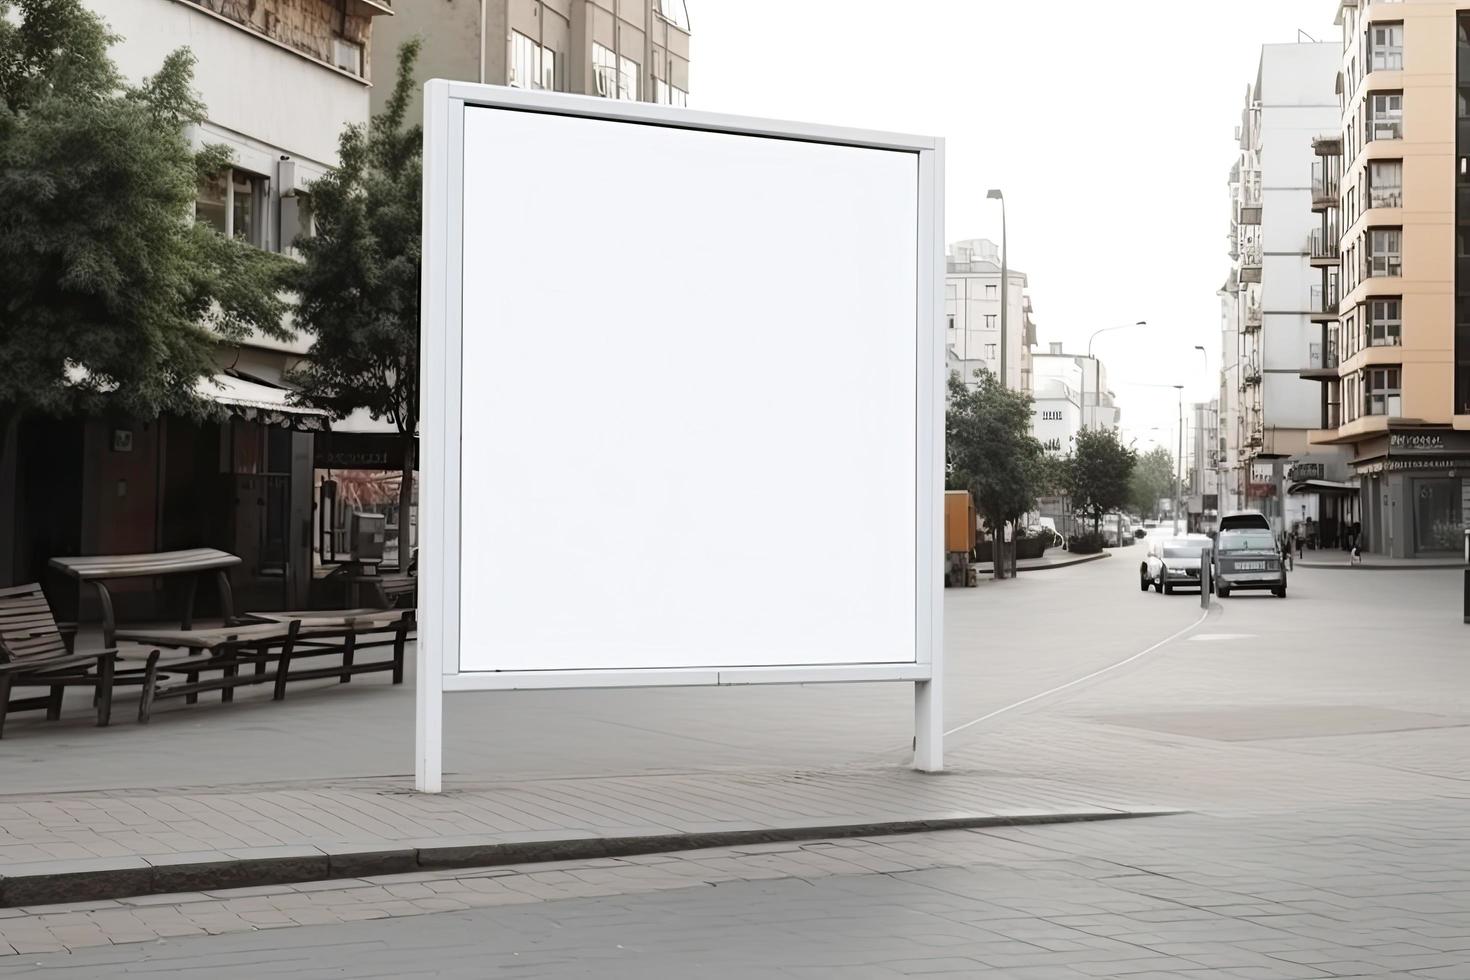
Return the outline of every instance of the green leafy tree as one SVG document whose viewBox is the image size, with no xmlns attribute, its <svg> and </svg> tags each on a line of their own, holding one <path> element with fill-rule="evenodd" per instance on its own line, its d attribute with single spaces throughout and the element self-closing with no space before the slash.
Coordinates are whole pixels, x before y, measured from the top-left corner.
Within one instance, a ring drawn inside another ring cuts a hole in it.
<svg viewBox="0 0 1470 980">
<path fill-rule="evenodd" d="M 281 338 L 284 306 L 275 289 L 283 260 L 193 222 L 198 178 L 228 165 L 229 153 L 218 145 L 193 151 L 186 130 L 205 116 L 192 90 L 193 55 L 177 50 L 141 86 L 124 85 L 107 53 L 116 37 L 76 0 L 0 0 L 0 452 L 24 413 L 70 414 L 110 406 L 147 420 L 165 411 L 200 416 L 213 409 L 196 391 L 200 379 L 217 371 L 214 353 L 220 340 L 242 340 L 255 332 Z"/>
<path fill-rule="evenodd" d="M 1121 443 L 1115 430 L 1109 429 L 1084 430 L 1077 435 L 1067 469 L 1069 490 L 1075 509 L 1091 519 L 1094 533 L 1098 531 L 1104 514 L 1124 508 L 1130 497 L 1130 480 L 1137 457 L 1136 452 Z"/>
<path fill-rule="evenodd" d="M 976 373 L 977 385 L 968 385 L 954 372 L 948 382 L 949 401 L 946 419 L 947 489 L 969 490 L 975 501 L 976 508 L 992 529 L 996 577 L 1004 577 L 999 529 L 1007 522 L 1017 520 L 1033 507 L 1047 465 L 1041 445 L 1030 433 L 1032 399 L 1028 395 L 1009 390 L 989 371 L 982 369 Z"/>
<path fill-rule="evenodd" d="M 290 271 L 285 281 L 299 297 L 297 321 L 315 335 L 306 364 L 292 379 L 301 386 L 300 399 L 343 416 L 359 407 L 394 424 L 400 436 L 403 462 L 399 501 L 401 558 L 406 564 L 419 416 L 419 362 L 422 146 L 421 126 L 405 126 L 419 44 L 415 39 L 399 48 L 396 85 L 383 111 L 365 127 L 351 126 L 340 137 L 339 164 L 311 185 L 315 234 L 296 243 L 305 261 Z"/>
<path fill-rule="evenodd" d="M 1140 515 L 1156 515 L 1159 501 L 1172 493 L 1175 478 L 1174 471 L 1175 467 L 1173 455 L 1164 447 L 1156 447 L 1139 456 L 1131 477 L 1129 501 Z"/>
</svg>

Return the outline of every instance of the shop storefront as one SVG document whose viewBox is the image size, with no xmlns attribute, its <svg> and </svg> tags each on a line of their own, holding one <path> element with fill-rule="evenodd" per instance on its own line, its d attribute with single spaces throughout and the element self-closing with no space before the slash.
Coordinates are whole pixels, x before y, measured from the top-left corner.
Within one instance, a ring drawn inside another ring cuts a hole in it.
<svg viewBox="0 0 1470 980">
<path fill-rule="evenodd" d="M 1395 557 L 1431 557 L 1459 554 L 1463 546 L 1463 532 L 1470 513 L 1470 433 L 1441 428 L 1391 431 L 1387 437 L 1364 446 L 1365 454 L 1353 463 L 1360 477 L 1364 550 Z"/>
</svg>

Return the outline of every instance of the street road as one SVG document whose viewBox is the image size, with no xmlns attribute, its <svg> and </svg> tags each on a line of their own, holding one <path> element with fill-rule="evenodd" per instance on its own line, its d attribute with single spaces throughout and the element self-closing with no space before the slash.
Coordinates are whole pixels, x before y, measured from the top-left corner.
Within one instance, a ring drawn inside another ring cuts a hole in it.
<svg viewBox="0 0 1470 980">
<path fill-rule="evenodd" d="M 795 845 L 123 901 L 94 908 L 0 911 L 0 936 L 19 952 L 0 958 L 0 976 L 412 977 L 416 976 L 791 977 L 936 975 L 1018 977 L 1470 977 L 1470 666 L 1457 571 L 1298 570 L 1288 597 L 1232 595 L 1202 620 L 1197 597 L 1139 592 L 1140 545 L 1100 562 L 947 594 L 949 677 L 950 768 L 1007 783 L 1025 774 L 1189 815 L 1120 822 Z M 872 687 L 473 695 L 455 702 L 451 723 L 476 740 L 449 760 L 464 780 L 491 773 L 645 772 L 686 767 L 897 769 L 906 759 L 908 692 Z M 406 771 L 411 703 L 407 690 L 357 683 L 286 701 L 171 711 L 150 727 L 18 729 L 0 756 L 0 786 L 101 785 L 145 772 L 160 785 L 309 777 L 338 765 L 362 773 Z M 27 952 L 67 944 L 75 953 Z"/>
</svg>

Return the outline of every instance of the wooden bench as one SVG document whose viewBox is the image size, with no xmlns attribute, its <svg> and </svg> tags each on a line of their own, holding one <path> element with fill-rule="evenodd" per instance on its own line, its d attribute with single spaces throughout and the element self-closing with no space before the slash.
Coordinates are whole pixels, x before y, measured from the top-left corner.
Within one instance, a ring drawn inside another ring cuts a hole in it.
<svg viewBox="0 0 1470 980">
<path fill-rule="evenodd" d="M 278 698 L 284 697 L 285 685 L 290 681 L 337 677 L 340 683 L 349 683 L 355 674 L 384 671 L 391 672 L 393 684 L 402 684 L 407 640 L 416 625 L 414 609 L 354 609 L 337 611 L 296 611 L 250 614 L 250 618 L 257 621 L 300 624 L 297 641 L 288 652 L 283 653 L 278 671 Z M 293 670 L 293 664 L 302 659 L 329 655 L 341 655 L 341 665 Z M 357 656 L 365 651 L 390 646 L 391 654 L 388 659 L 359 662 Z"/>
<path fill-rule="evenodd" d="M 45 709 L 48 721 L 59 718 L 65 686 L 88 686 L 93 687 L 98 726 L 106 726 L 110 719 L 116 650 L 100 649 L 77 653 L 74 648 L 76 628 L 74 624 L 60 624 L 55 620 L 42 588 L 35 583 L 16 587 L 0 588 L 0 736 L 9 711 Z M 44 696 L 9 700 L 14 687 L 45 687 L 49 692 Z"/>
</svg>

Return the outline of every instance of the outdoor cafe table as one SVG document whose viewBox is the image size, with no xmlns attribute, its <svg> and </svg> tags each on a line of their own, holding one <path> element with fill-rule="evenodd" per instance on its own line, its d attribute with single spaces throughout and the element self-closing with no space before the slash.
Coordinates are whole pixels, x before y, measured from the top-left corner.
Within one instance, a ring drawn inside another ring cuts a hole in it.
<svg viewBox="0 0 1470 980">
<path fill-rule="evenodd" d="M 189 575 L 188 589 L 181 624 L 183 630 L 191 630 L 194 602 L 200 575 L 214 571 L 218 587 L 222 617 L 227 624 L 234 620 L 233 600 L 227 570 L 243 562 L 238 556 L 211 547 L 166 552 L 54 558 L 49 563 L 52 568 L 80 582 L 91 583 L 97 590 L 101 605 L 104 648 L 114 648 L 118 637 L 112 599 L 105 583 L 110 580 L 137 578 L 155 578 L 179 575 Z"/>
</svg>

